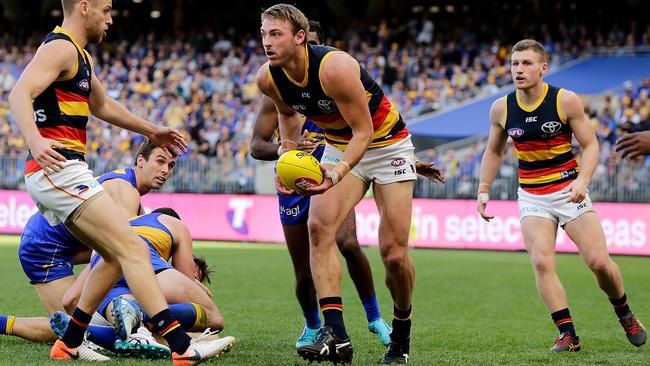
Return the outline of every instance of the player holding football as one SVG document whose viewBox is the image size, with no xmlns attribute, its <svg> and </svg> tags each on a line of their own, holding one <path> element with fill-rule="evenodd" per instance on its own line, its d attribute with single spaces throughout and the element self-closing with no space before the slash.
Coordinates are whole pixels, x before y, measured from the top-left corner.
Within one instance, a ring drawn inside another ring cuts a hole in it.
<svg viewBox="0 0 650 366">
<path fill-rule="evenodd" d="M 574 92 L 544 83 L 543 78 L 548 69 L 545 47 L 533 40 L 522 40 L 512 48 L 511 71 L 516 91 L 495 101 L 490 110 L 491 125 L 487 147 L 482 160 L 477 210 L 487 222 L 494 217 L 486 213 L 490 187 L 498 172 L 507 138 L 512 137 L 519 160 L 519 188 L 518 193 L 523 239 L 531 259 L 538 291 L 560 333 L 550 352 L 579 351 L 581 344 L 574 327 L 565 292 L 556 272 L 555 243 L 558 226 L 562 227 L 577 246 L 584 261 L 594 274 L 598 284 L 608 297 L 630 342 L 638 347 L 646 343 L 646 331 L 629 307 L 620 270 L 609 256 L 602 227 L 589 197 L 587 188 L 598 161 L 599 149 L 594 130 L 585 114 L 581 100 Z M 580 166 L 572 153 L 571 142 L 573 135 L 582 148 L 582 160 Z"/>
<path fill-rule="evenodd" d="M 327 46 L 311 45 L 307 43 L 308 21 L 302 12 L 291 5 L 277 4 L 264 11 L 261 16 L 261 37 L 268 61 L 257 73 L 257 85 L 264 94 L 272 99 L 279 114 L 280 129 L 283 141 L 282 149 L 296 148 L 289 143 L 300 138 L 300 113 L 324 130 L 326 145 L 322 161 L 326 177 L 321 185 L 306 189 L 305 193 L 313 195 L 308 220 L 311 271 L 325 322 L 314 344 L 297 348 L 299 355 L 305 359 L 338 363 L 352 362 L 352 346 L 343 322 L 343 308 L 340 290 L 341 264 L 335 238 L 343 221 L 373 183 L 374 197 L 380 212 L 379 247 L 386 270 L 386 281 L 394 302 L 393 330 L 390 335 L 391 341 L 381 362 L 386 363 L 407 362 L 410 345 L 412 291 L 415 277 L 413 264 L 408 251 L 413 182 L 416 178 L 413 148 L 408 130 L 394 105 L 356 60 L 346 53 Z"/>
</svg>

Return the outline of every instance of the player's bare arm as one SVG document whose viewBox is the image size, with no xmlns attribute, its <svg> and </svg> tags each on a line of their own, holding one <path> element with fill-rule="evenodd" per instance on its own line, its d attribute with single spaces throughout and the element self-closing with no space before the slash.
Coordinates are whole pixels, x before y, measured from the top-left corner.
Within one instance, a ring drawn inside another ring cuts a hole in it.
<svg viewBox="0 0 650 366">
<path fill-rule="evenodd" d="M 331 168 L 320 166 L 326 178 L 319 186 L 307 188 L 305 192 L 310 195 L 321 194 L 330 188 L 343 178 L 361 159 L 372 141 L 373 131 L 372 120 L 367 102 L 366 92 L 360 79 L 360 66 L 357 61 L 347 54 L 341 53 L 332 55 L 321 64 L 320 77 L 323 92 L 334 100 L 343 118 L 351 128 L 353 135 L 346 148 L 342 160 L 335 167 Z"/>
<path fill-rule="evenodd" d="M 195 269 L 193 254 L 193 242 L 189 231 L 186 225 L 180 220 L 174 217 L 167 215 L 160 215 L 158 218 L 161 223 L 168 228 L 173 234 L 173 239 L 171 251 L 171 256 L 172 264 L 177 270 L 185 275 L 190 279 L 194 279 Z"/>
<path fill-rule="evenodd" d="M 109 123 L 120 127 L 143 135 L 149 138 L 158 146 L 168 148 L 173 154 L 180 155 L 187 150 L 187 143 L 180 132 L 169 127 L 158 126 L 128 111 L 125 107 L 115 100 L 106 96 L 105 89 L 93 71 L 92 80 L 92 89 L 89 101 L 90 108 L 93 115 Z"/>
<path fill-rule="evenodd" d="M 505 144 L 507 141 L 507 135 L 504 129 L 505 108 L 504 97 L 496 100 L 492 105 L 490 111 L 490 128 L 487 145 L 481 161 L 480 178 L 478 190 L 478 196 L 477 209 L 482 218 L 487 221 L 495 217 L 486 213 L 486 208 L 489 197 L 489 191 L 493 182 L 496 177 L 503 158 Z"/>
<path fill-rule="evenodd" d="M 102 186 L 110 195 L 116 204 L 124 210 L 127 218 L 133 218 L 139 214 L 140 206 L 140 195 L 136 189 L 128 182 L 122 179 L 110 179 L 103 182 Z"/>
<path fill-rule="evenodd" d="M 262 92 L 264 94 L 272 100 L 278 113 L 278 118 L 280 133 L 282 137 L 281 146 L 284 150 L 294 149 L 298 146 L 298 142 L 300 137 L 300 115 L 284 103 L 274 88 L 269 79 L 267 74 L 268 66 L 268 62 L 259 69 L 256 79 L 257 85 Z"/>
<path fill-rule="evenodd" d="M 575 137 L 582 149 L 582 158 L 580 163 L 580 171 L 577 178 L 568 186 L 563 190 L 570 193 L 569 201 L 579 203 L 585 199 L 590 181 L 598 163 L 599 155 L 599 146 L 594 129 L 590 121 L 584 112 L 584 107 L 578 95 L 571 91 L 567 90 L 562 90 L 560 97 L 561 110 L 566 114 L 567 121 L 571 128 Z"/>
<path fill-rule="evenodd" d="M 39 47 L 36 53 L 14 86 L 8 98 L 10 107 L 13 115 L 24 136 L 33 158 L 41 167 L 47 171 L 51 169 L 57 171 L 62 168 L 61 162 L 66 160 L 62 155 L 53 150 L 53 148 L 65 148 L 62 144 L 50 139 L 42 138 L 36 126 L 32 101 L 56 80 L 67 76 L 76 71 L 77 50 L 71 42 L 59 40 L 50 42 Z"/>
<path fill-rule="evenodd" d="M 353 167 L 359 162 L 366 151 L 372 140 L 373 128 L 366 92 L 360 79 L 360 66 L 358 62 L 347 54 L 340 53 L 331 55 L 321 66 L 320 77 L 324 93 L 334 100 L 343 118 L 351 127 L 353 136 L 348 144 L 343 156 L 343 160 Z"/>
<path fill-rule="evenodd" d="M 289 150 L 297 147 L 300 136 L 300 125 L 299 114 L 294 111 L 285 104 L 275 90 L 270 81 L 267 74 L 268 63 L 261 67 L 257 74 L 256 79 L 257 86 L 264 95 L 271 99 L 277 112 L 278 123 L 282 140 L 280 144 L 280 148 L 276 151 L 276 155 L 284 150 Z M 291 194 L 294 192 L 288 189 L 281 184 L 276 175 L 275 180 L 277 191 L 282 194 Z"/>
<path fill-rule="evenodd" d="M 252 157 L 259 160 L 272 161 L 278 159 L 278 152 L 279 144 L 273 143 L 271 140 L 278 125 L 278 115 L 273 100 L 267 96 L 263 96 L 260 107 L 258 111 L 252 133 L 250 148 L 250 153 Z"/>
</svg>

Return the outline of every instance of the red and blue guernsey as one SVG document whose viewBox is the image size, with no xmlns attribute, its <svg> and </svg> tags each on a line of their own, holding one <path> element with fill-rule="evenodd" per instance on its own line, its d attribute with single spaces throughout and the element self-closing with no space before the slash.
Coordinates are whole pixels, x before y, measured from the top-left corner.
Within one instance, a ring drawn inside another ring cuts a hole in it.
<svg viewBox="0 0 650 366">
<path fill-rule="evenodd" d="M 560 97 L 563 89 L 555 87 L 545 83 L 543 93 L 539 100 L 533 106 L 526 106 L 521 103 L 515 91 L 504 98 L 505 108 L 505 115 L 502 124 L 506 132 L 513 140 L 519 161 L 519 182 L 522 189 L 532 194 L 550 194 L 561 190 L 568 185 L 578 176 L 579 167 L 572 151 L 571 141 L 573 133 L 565 115 L 560 107 Z"/>
<path fill-rule="evenodd" d="M 89 100 L 91 92 L 92 68 L 92 61 L 90 56 L 85 50 L 81 48 L 67 31 L 58 26 L 44 38 L 43 44 L 58 40 L 64 40 L 73 43 L 77 51 L 77 58 L 76 67 L 74 71 L 60 77 L 34 99 L 33 103 L 36 125 L 42 137 L 55 140 L 63 144 L 65 148 L 56 150 L 66 158 L 84 160 L 84 155 L 86 151 L 86 127 L 90 113 Z M 27 159 L 25 170 L 25 174 L 29 175 L 41 169 L 39 165 L 32 158 L 30 153 Z"/>
</svg>

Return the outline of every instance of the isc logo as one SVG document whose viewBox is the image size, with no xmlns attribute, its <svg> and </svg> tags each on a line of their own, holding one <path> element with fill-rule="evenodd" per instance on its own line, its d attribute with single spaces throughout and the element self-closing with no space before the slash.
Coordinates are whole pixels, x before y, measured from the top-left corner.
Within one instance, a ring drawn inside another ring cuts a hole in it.
<svg viewBox="0 0 650 366">
<path fill-rule="evenodd" d="M 399 170 L 395 170 L 394 175 L 397 176 L 401 175 L 406 174 L 407 169 L 397 169 Z"/>
<path fill-rule="evenodd" d="M 537 118 L 538 118 L 537 116 L 533 116 L 531 117 L 526 117 L 525 122 L 528 123 L 533 122 L 537 122 Z"/>
</svg>

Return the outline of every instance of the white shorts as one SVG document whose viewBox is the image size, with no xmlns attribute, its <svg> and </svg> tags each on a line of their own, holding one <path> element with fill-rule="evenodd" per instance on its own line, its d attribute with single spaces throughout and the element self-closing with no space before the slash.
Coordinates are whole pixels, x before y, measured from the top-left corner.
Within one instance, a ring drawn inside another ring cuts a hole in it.
<svg viewBox="0 0 650 366">
<path fill-rule="evenodd" d="M 560 191 L 554 193 L 543 195 L 535 195 L 527 192 L 520 187 L 518 190 L 518 201 L 521 219 L 528 216 L 534 216 L 548 218 L 555 221 L 561 226 L 575 219 L 586 212 L 595 212 L 588 193 L 583 201 L 579 203 L 567 202 L 571 194 Z"/>
<path fill-rule="evenodd" d="M 26 189 L 39 210 L 52 226 L 65 222 L 78 206 L 94 195 L 104 190 L 84 161 L 76 160 L 66 160 L 61 171 L 46 174 L 43 169 L 25 177 Z"/>
<path fill-rule="evenodd" d="M 377 184 L 386 184 L 403 181 L 417 180 L 414 158 L 414 148 L 410 136 L 399 142 L 388 146 L 367 150 L 358 164 L 352 168 L 351 173 L 367 183 L 373 182 Z M 321 161 L 322 164 L 336 164 L 340 162 L 343 156 L 343 152 L 336 148 L 328 144 L 325 148 Z"/>
</svg>

